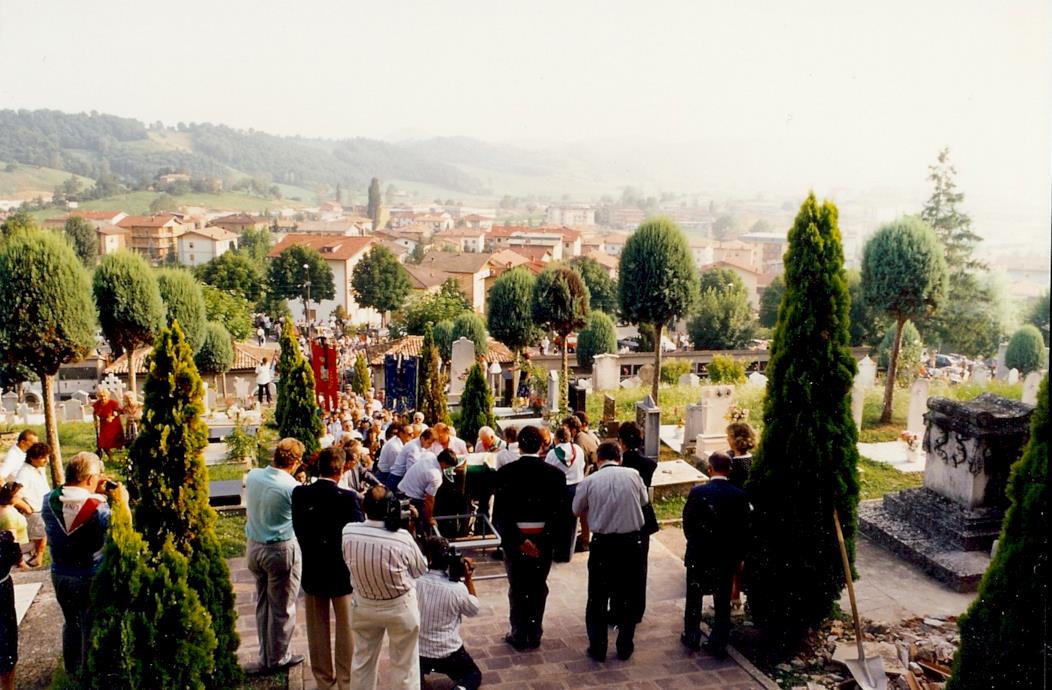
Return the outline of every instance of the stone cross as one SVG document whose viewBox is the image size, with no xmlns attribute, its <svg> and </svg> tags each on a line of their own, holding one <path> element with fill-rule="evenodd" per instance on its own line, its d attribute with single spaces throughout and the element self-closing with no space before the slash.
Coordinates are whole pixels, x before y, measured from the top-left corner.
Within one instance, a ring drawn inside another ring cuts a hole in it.
<svg viewBox="0 0 1052 690">
<path fill-rule="evenodd" d="M 462 337 L 452 344 L 452 349 L 450 369 L 450 396 L 459 398 L 463 391 L 467 372 L 475 362 L 475 347 L 474 342 L 466 338 Z"/>
<path fill-rule="evenodd" d="M 858 364 L 858 373 L 861 377 L 861 381 L 864 387 L 871 387 L 875 385 L 877 369 L 877 364 L 867 354 Z"/>
<path fill-rule="evenodd" d="M 1028 373 L 1023 382 L 1022 398 L 1022 402 L 1032 405 L 1036 405 L 1040 384 L 1043 378 L 1043 373 L 1036 371 Z"/>
<path fill-rule="evenodd" d="M 648 457 L 657 458 L 660 450 L 660 409 L 649 395 L 636 404 L 636 421 L 644 431 L 644 455 Z"/>
<path fill-rule="evenodd" d="M 593 368 L 592 387 L 595 392 L 603 392 L 618 389 L 620 371 L 618 354 L 603 354 L 595 357 L 593 363 Z"/>
<path fill-rule="evenodd" d="M 924 414 L 927 410 L 927 403 L 929 394 L 930 382 L 926 379 L 919 378 L 912 383 L 910 390 L 910 395 L 907 419 L 907 432 L 920 436 L 925 430 Z"/>
<path fill-rule="evenodd" d="M 118 401 L 122 399 L 125 386 L 123 382 L 111 372 L 101 383 L 100 385 L 110 391 L 111 396 Z"/>
</svg>

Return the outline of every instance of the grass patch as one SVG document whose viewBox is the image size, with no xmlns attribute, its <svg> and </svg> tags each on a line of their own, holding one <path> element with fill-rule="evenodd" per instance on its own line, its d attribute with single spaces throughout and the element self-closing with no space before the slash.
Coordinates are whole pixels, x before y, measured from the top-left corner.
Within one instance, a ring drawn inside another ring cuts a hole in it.
<svg viewBox="0 0 1052 690">
<path fill-rule="evenodd" d="M 248 677 L 233 690 L 286 690 L 288 683 L 287 673 L 280 673 L 275 675 Z M 80 690 L 83 686 L 69 677 L 64 670 L 62 659 L 58 658 L 48 690 Z"/>
<path fill-rule="evenodd" d="M 209 481 L 241 480 L 247 470 L 245 464 L 241 463 L 225 463 L 223 464 L 213 465 L 206 467 Z"/>
<path fill-rule="evenodd" d="M 916 472 L 904 473 L 887 464 L 876 462 L 864 457 L 860 457 L 858 465 L 860 489 L 860 500 L 880 499 L 885 493 L 922 486 L 923 481 L 923 472 Z"/>
<path fill-rule="evenodd" d="M 699 403 L 700 390 L 696 387 L 673 385 L 661 385 L 660 390 L 661 424 L 684 424 L 687 405 Z M 615 399 L 616 418 L 620 420 L 632 420 L 636 418 L 635 404 L 650 394 L 652 390 L 648 387 L 621 389 L 607 393 Z M 750 410 L 749 421 L 755 426 L 762 423 L 762 404 L 764 391 L 761 387 L 746 385 L 736 386 L 735 399 L 736 403 Z M 586 410 L 593 427 L 597 427 L 602 419 L 604 394 L 587 395 Z"/>
<path fill-rule="evenodd" d="M 678 519 L 682 518 L 683 507 L 686 501 L 686 497 L 680 496 L 661 499 L 654 502 L 655 513 L 658 520 L 665 520 Z"/>
<path fill-rule="evenodd" d="M 245 531 L 246 517 L 244 513 L 238 512 L 222 512 L 217 515 L 216 534 L 219 539 L 224 559 L 235 558 L 244 556 L 246 551 L 246 540 Z"/>
</svg>

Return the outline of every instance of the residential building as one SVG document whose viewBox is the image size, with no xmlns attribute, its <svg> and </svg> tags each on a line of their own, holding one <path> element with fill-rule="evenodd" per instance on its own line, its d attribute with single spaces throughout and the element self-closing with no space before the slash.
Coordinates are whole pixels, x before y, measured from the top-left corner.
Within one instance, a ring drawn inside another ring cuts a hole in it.
<svg viewBox="0 0 1052 690">
<path fill-rule="evenodd" d="M 129 216 L 119 221 L 118 226 L 129 231 L 127 240 L 128 248 L 143 255 L 152 262 L 163 262 L 177 254 L 177 239 L 185 232 L 193 228 L 193 224 L 185 222 L 180 214 L 167 213 L 144 216 Z"/>
<path fill-rule="evenodd" d="M 605 271 L 610 278 L 616 278 L 619 270 L 619 259 L 603 252 L 599 251 L 593 251 L 581 255 L 585 258 L 589 258 L 597 262 Z"/>
<path fill-rule="evenodd" d="M 415 293 L 433 293 L 438 292 L 444 282 L 454 276 L 442 270 L 430 267 L 407 263 L 404 266 L 410 278 L 411 291 Z"/>
<path fill-rule="evenodd" d="M 284 236 L 271 250 L 268 256 L 274 258 L 290 246 L 298 245 L 313 248 L 321 254 L 333 272 L 335 294 L 334 299 L 312 300 L 309 306 L 309 316 L 314 320 L 327 320 L 339 305 L 343 307 L 352 323 L 380 326 L 381 316 L 376 310 L 360 306 L 354 298 L 351 286 L 351 278 L 354 267 L 369 250 L 376 241 L 375 237 L 358 237 L 342 235 L 326 235 L 310 233 L 291 233 Z M 302 299 L 289 299 L 288 304 L 295 320 L 302 321 L 304 317 L 304 303 Z"/>
<path fill-rule="evenodd" d="M 689 246 L 695 265 L 700 266 L 712 263 L 715 261 L 714 249 L 715 242 L 706 238 L 694 235 L 689 238 Z"/>
<path fill-rule="evenodd" d="M 589 204 L 579 203 L 566 203 L 548 206 L 547 212 L 546 223 L 555 226 L 590 226 L 595 225 L 595 208 Z"/>
<path fill-rule="evenodd" d="M 270 227 L 268 219 L 243 213 L 236 213 L 212 219 L 209 224 L 214 227 L 217 227 L 239 235 L 247 229 L 256 230 L 266 230 Z"/>
<path fill-rule="evenodd" d="M 476 213 L 472 213 L 462 217 L 467 228 L 477 228 L 485 230 L 489 230 L 493 227 L 494 219 L 492 216 L 484 215 Z"/>
<path fill-rule="evenodd" d="M 609 233 L 602 238 L 602 252 L 611 256 L 620 257 L 629 236 L 622 233 Z"/>
<path fill-rule="evenodd" d="M 743 242 L 759 245 L 761 249 L 761 268 L 766 272 L 782 272 L 782 257 L 788 246 L 788 238 L 786 232 L 750 232 L 738 238 Z"/>
<path fill-rule="evenodd" d="M 421 268 L 430 269 L 436 274 L 443 272 L 456 280 L 460 289 L 476 312 L 485 314 L 486 304 L 485 280 L 490 274 L 489 261 L 490 255 L 485 253 L 453 252 L 431 250 L 424 257 L 420 264 Z"/>
<path fill-rule="evenodd" d="M 187 231 L 178 238 L 178 260 L 181 265 L 194 267 L 208 262 L 226 252 L 237 248 L 238 234 L 221 228 L 210 226 Z"/>
<path fill-rule="evenodd" d="M 534 246 L 541 246 L 550 248 L 553 260 L 568 259 L 581 254 L 582 239 L 580 231 L 563 227 L 494 226 L 486 237 L 490 250 L 496 251 L 507 248 Z"/>
<path fill-rule="evenodd" d="M 360 237 L 366 235 L 371 229 L 372 224 L 368 219 L 341 218 L 333 220 L 307 220 L 298 222 L 294 233 L 301 234 L 339 235 Z"/>
<path fill-rule="evenodd" d="M 762 273 L 763 263 L 762 256 L 763 250 L 761 245 L 739 240 L 717 242 L 713 248 L 713 262 L 728 261 L 750 267 Z"/>
<path fill-rule="evenodd" d="M 101 223 L 96 226 L 96 233 L 98 238 L 99 248 L 99 256 L 105 256 L 127 248 L 128 244 L 129 230 L 118 226 L 104 223 Z"/>
<path fill-rule="evenodd" d="M 716 268 L 722 268 L 729 269 L 740 277 L 745 286 L 751 307 L 755 312 L 759 307 L 759 299 L 762 292 L 769 284 L 773 276 L 765 276 L 753 266 L 744 264 L 732 259 L 728 260 L 718 260 L 710 264 L 701 266 L 699 270 L 703 273 Z"/>
<path fill-rule="evenodd" d="M 434 242 L 447 244 L 462 252 L 480 252 L 484 250 L 486 232 L 480 228 L 470 228 L 464 227 L 440 232 L 433 237 Z"/>
</svg>

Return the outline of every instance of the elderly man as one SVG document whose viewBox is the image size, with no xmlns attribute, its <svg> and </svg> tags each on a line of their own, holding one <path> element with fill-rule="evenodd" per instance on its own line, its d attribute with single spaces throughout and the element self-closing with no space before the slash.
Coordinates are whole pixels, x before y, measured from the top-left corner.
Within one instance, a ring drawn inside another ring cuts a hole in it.
<svg viewBox="0 0 1052 690">
<path fill-rule="evenodd" d="M 608 642 L 608 609 L 613 602 L 618 618 L 614 623 L 619 627 L 616 645 L 618 659 L 627 660 L 634 652 L 634 634 L 641 605 L 638 600 L 642 592 L 640 581 L 644 578 L 641 533 L 644 523 L 643 508 L 648 502 L 647 492 L 639 473 L 633 469 L 621 467 L 621 449 L 615 442 L 605 442 L 597 450 L 598 469 L 581 482 L 573 499 L 573 512 L 578 515 L 587 514 L 592 531 L 588 567 L 588 597 L 586 607 L 586 627 L 589 640 L 588 656 L 597 661 L 605 661 Z"/>
<path fill-rule="evenodd" d="M 292 491 L 292 515 L 293 527 L 303 555 L 302 583 L 305 594 L 308 647 L 312 672 L 319 688 L 323 690 L 349 690 L 353 645 L 350 629 L 352 608 L 350 575 L 342 556 L 342 532 L 345 525 L 352 522 L 360 522 L 364 519 L 357 493 L 338 487 L 346 458 L 342 448 L 327 448 L 318 453 L 317 464 L 320 479 L 311 484 L 298 486 Z M 335 616 L 335 664 L 331 642 L 330 606 Z"/>
<path fill-rule="evenodd" d="M 434 441 L 434 431 L 430 428 L 425 428 L 418 437 L 406 443 L 398 454 L 384 484 L 393 491 L 397 489 L 399 483 L 416 461 L 419 455 L 425 451 L 430 451 Z"/>
<path fill-rule="evenodd" d="M 259 643 L 260 673 L 275 672 L 303 662 L 303 655 L 291 653 L 290 645 L 295 629 L 296 598 L 299 592 L 302 570 L 301 550 L 295 538 L 292 517 L 292 492 L 299 484 L 292 476 L 305 451 L 303 444 L 295 438 L 284 438 L 276 446 L 271 467 L 250 470 L 246 480 L 246 507 L 247 567 L 255 577 L 257 598 L 255 611 Z"/>
<path fill-rule="evenodd" d="M 15 444 L 7 452 L 0 467 L 0 483 L 7 481 L 18 471 L 26 460 L 28 449 L 33 445 L 38 442 L 38 437 L 36 433 L 30 429 L 25 429 L 19 433 Z"/>
<path fill-rule="evenodd" d="M 479 453 L 486 452 L 497 453 L 503 447 L 504 443 L 491 426 L 482 426 L 478 432 L 478 438 L 473 452 Z"/>
<path fill-rule="evenodd" d="M 64 617 L 62 641 L 64 668 L 68 675 L 75 676 L 85 667 L 91 639 L 92 619 L 90 588 L 92 579 L 102 563 L 103 551 L 110 525 L 111 510 L 104 492 L 107 481 L 103 475 L 103 464 L 97 455 L 85 451 L 75 455 L 66 466 L 65 485 L 48 493 L 42 505 L 42 516 L 51 553 L 51 573 L 56 597 Z M 118 485 L 119 506 L 124 510 L 129 509 L 126 489 Z"/>
<path fill-rule="evenodd" d="M 375 690 L 380 651 L 385 634 L 389 640 L 389 687 L 398 690 L 416 690 L 420 687 L 419 666 L 419 643 L 420 617 L 415 590 L 415 581 L 427 571 L 427 563 L 412 536 L 403 529 L 389 529 L 385 521 L 391 510 L 398 510 L 396 497 L 385 487 L 377 485 L 367 492 L 364 500 L 365 522 L 345 525 L 343 532 L 343 556 L 350 572 L 353 586 L 353 611 L 351 627 L 355 647 L 351 676 L 351 687 L 357 690 Z"/>
</svg>

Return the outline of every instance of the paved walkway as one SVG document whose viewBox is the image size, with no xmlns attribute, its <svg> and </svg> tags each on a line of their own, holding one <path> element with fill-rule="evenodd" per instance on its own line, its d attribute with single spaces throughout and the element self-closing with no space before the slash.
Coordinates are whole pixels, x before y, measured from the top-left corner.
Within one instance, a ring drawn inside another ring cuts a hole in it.
<svg viewBox="0 0 1052 690">
<path fill-rule="evenodd" d="M 507 629 L 507 583 L 505 579 L 484 580 L 476 584 L 483 608 L 477 617 L 465 620 L 462 630 L 465 646 L 483 669 L 483 686 L 529 690 L 554 690 L 585 687 L 624 688 L 647 690 L 690 688 L 749 690 L 774 686 L 762 676 L 755 677 L 734 659 L 720 661 L 702 653 L 688 653 L 677 640 L 682 626 L 685 575 L 682 561 L 659 541 L 652 540 L 649 565 L 649 595 L 646 615 L 636 634 L 636 652 L 630 660 L 623 662 L 612 656 L 606 663 L 596 663 L 584 656 L 587 641 L 583 622 L 587 582 L 586 555 L 578 554 L 570 564 L 556 564 L 549 579 L 550 590 L 542 646 L 537 650 L 519 654 L 502 641 Z M 239 612 L 238 628 L 242 642 L 239 655 L 243 664 L 256 664 L 258 649 L 254 618 L 254 583 L 241 558 L 231 561 Z M 302 605 L 296 611 L 299 623 L 293 645 L 295 653 L 308 653 Z M 428 680 L 431 688 L 445 690 L 453 686 L 444 676 L 431 675 Z M 303 668 L 304 688 L 315 688 L 308 666 Z M 387 666 L 381 665 L 381 688 Z M 498 564 L 486 564 L 489 572 Z M 616 631 L 611 631 L 611 650 Z M 291 688 L 299 678 L 290 678 Z"/>
</svg>

